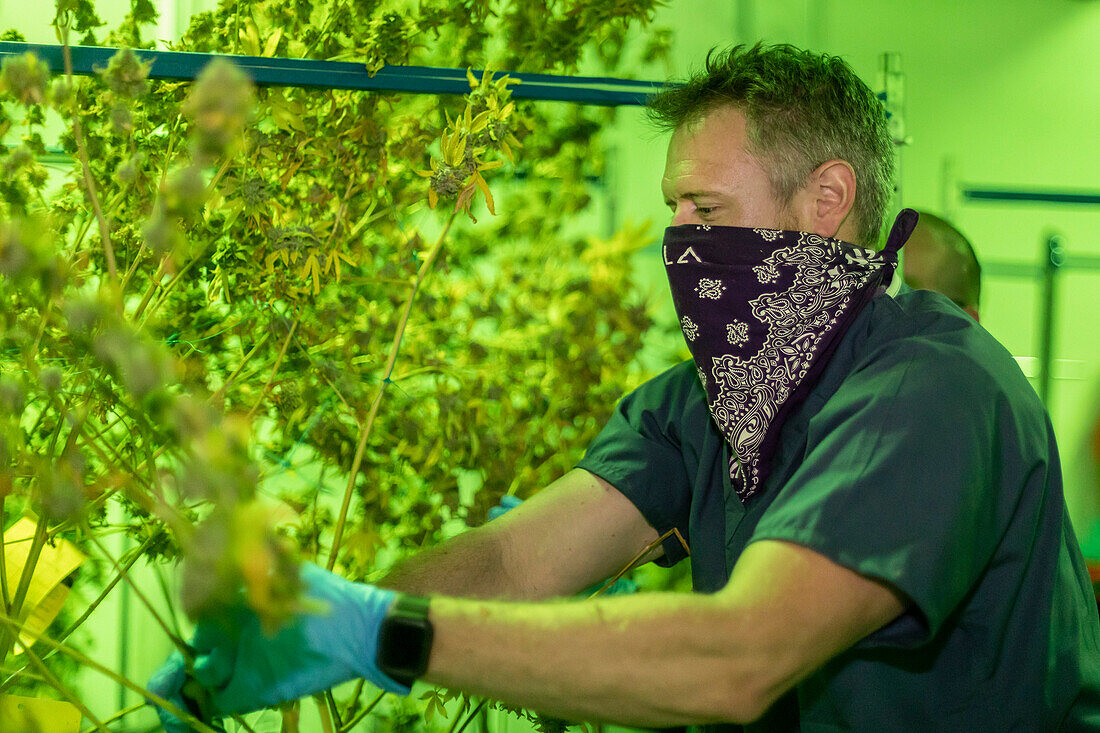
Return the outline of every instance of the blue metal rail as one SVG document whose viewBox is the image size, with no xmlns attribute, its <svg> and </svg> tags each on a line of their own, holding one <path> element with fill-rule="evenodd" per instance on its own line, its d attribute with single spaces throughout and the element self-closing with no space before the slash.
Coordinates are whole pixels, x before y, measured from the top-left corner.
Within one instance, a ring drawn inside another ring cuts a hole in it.
<svg viewBox="0 0 1100 733">
<path fill-rule="evenodd" d="M 1100 205 L 1100 192 L 1082 191 L 1030 190 L 1015 190 L 1004 188 L 974 188 L 963 186 L 960 191 L 965 199 L 976 201 L 1026 202 L 1039 203 L 1056 203 L 1082 205 Z"/>
<path fill-rule="evenodd" d="M 464 94 L 470 91 L 466 69 L 387 65 L 372 75 L 362 63 L 244 56 L 167 51 L 134 50 L 142 61 L 152 61 L 149 78 L 165 80 L 193 80 L 207 63 L 220 56 L 231 60 L 244 70 L 257 85 L 420 93 L 427 94 Z M 666 82 L 640 81 L 613 78 L 501 72 L 518 81 L 511 89 L 513 98 L 565 102 L 604 106 L 644 105 L 648 97 L 667 86 Z M 0 42 L 0 58 L 32 52 L 41 58 L 55 74 L 64 72 L 62 45 Z M 118 49 L 105 47 L 72 46 L 73 73 L 80 75 L 91 75 L 104 68 Z M 483 72 L 475 69 L 474 73 L 479 79 Z"/>
</svg>

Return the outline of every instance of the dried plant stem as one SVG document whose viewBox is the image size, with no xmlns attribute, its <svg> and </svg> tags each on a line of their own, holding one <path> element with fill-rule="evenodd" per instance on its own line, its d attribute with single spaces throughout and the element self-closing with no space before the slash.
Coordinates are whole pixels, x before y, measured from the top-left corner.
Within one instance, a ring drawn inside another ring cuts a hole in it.
<svg viewBox="0 0 1100 733">
<path fill-rule="evenodd" d="M 281 733 L 300 733 L 300 701 L 295 701 L 286 705 L 281 708 L 282 723 L 281 728 Z"/>
<path fill-rule="evenodd" d="M 96 217 L 105 254 L 109 275 L 112 282 L 117 282 L 118 276 L 113 247 L 108 223 L 99 200 L 96 184 L 92 176 L 87 148 L 85 143 L 78 109 L 76 109 L 76 96 L 74 91 L 72 116 L 74 137 L 82 170 L 84 183 Z M 63 43 L 62 47 L 66 77 L 69 84 L 73 86 L 73 67 L 71 51 L 68 41 L 68 26 L 61 29 Z"/>
<path fill-rule="evenodd" d="M 669 537 L 674 536 L 677 538 L 690 557 L 690 548 L 680 533 L 677 528 L 673 527 L 641 550 L 628 564 L 613 577 L 606 582 L 601 588 L 589 596 L 589 598 L 597 597 L 605 592 L 628 572 L 636 567 L 647 555 L 658 547 Z"/>
<path fill-rule="evenodd" d="M 180 270 L 175 273 L 170 281 L 161 288 L 159 296 L 156 302 L 148 312 L 144 312 L 144 308 L 139 305 L 139 311 L 135 313 L 134 320 L 140 319 L 138 326 L 140 329 L 150 317 L 157 312 L 171 293 L 187 273 L 205 254 L 208 245 L 195 254 Z"/>
<path fill-rule="evenodd" d="M 242 715 L 238 714 L 234 714 L 231 716 L 238 725 L 241 728 L 247 733 L 257 733 L 245 720 Z"/>
<path fill-rule="evenodd" d="M 483 699 L 478 704 L 469 714 L 464 720 L 460 727 L 456 727 L 461 719 L 461 716 L 457 716 L 455 721 L 448 733 L 462 733 L 484 708 L 487 704 L 487 700 Z"/>
<path fill-rule="evenodd" d="M 341 403 L 351 412 L 351 416 L 355 421 L 357 425 L 361 425 L 359 416 L 334 382 L 323 371 L 319 369 L 313 357 L 308 348 L 304 345 L 295 337 L 294 341 L 301 352 L 309 362 L 311 366 L 318 370 L 317 372 L 332 390 Z"/>
<path fill-rule="evenodd" d="M 189 526 L 175 508 L 166 502 L 162 502 L 161 508 L 165 511 L 160 517 L 178 533 L 181 527 Z M 119 484 L 104 492 L 88 503 L 86 513 L 90 515 L 120 491 L 126 488 L 127 484 Z M 131 497 L 142 509 L 152 514 L 156 514 L 156 507 L 139 493 Z M 106 458 L 102 448 L 91 442 L 87 444 L 96 451 L 101 459 Z M 163 446 L 153 453 L 153 459 L 157 458 L 166 451 L 167 447 Z M 64 523 L 54 530 L 55 534 L 64 529 L 68 529 L 70 524 Z M 146 462 L 139 464 L 135 472 L 144 469 Z M 176 524 L 172 524 L 173 520 Z"/>
<path fill-rule="evenodd" d="M 49 322 L 49 316 L 54 304 L 54 298 L 51 296 L 47 301 L 40 320 L 34 344 L 29 352 L 30 359 L 37 359 L 42 338 Z"/>
<path fill-rule="evenodd" d="M 326 705 L 331 719 L 330 724 L 334 725 L 337 730 L 342 726 L 342 722 L 334 695 L 330 689 L 324 692 L 322 696 L 324 704 Z M 333 733 L 333 730 L 326 730 L 326 733 Z M 318 700 L 318 704 L 321 705 L 321 700 Z"/>
<path fill-rule="evenodd" d="M 314 40 L 310 47 L 303 53 L 303 58 L 312 58 L 313 53 L 332 31 L 335 23 L 335 19 L 339 17 L 339 13 L 336 12 L 337 8 L 335 6 L 331 15 L 328 21 Z"/>
<path fill-rule="evenodd" d="M 33 666 L 37 668 L 44 681 L 52 687 L 77 708 L 85 718 L 92 722 L 96 729 L 109 733 L 110 731 L 83 703 L 77 695 L 73 692 L 46 667 L 41 659 L 30 647 L 19 640 L 19 645 Z M 13 634 L 18 638 L 18 629 L 9 628 L 9 633 Z M 10 621 L 5 617 L 4 622 Z"/>
<path fill-rule="evenodd" d="M 161 628 L 174 645 L 182 651 L 186 650 L 187 646 L 186 642 L 173 632 L 143 592 L 137 583 L 130 578 L 128 573 L 123 571 L 118 561 L 111 555 L 93 532 L 90 527 L 85 527 L 86 532 L 93 543 L 113 567 L 123 578 L 146 608 L 154 620 Z"/>
<path fill-rule="evenodd" d="M 100 594 L 85 610 L 77 620 L 73 621 L 55 640 L 62 643 L 87 620 L 90 616 L 101 604 L 122 578 L 124 573 L 128 571 L 142 555 L 144 551 L 148 546 L 153 538 L 149 538 L 140 546 L 128 552 L 129 557 L 125 565 L 104 588 Z M 26 669 L 26 665 L 10 674 L 0 685 L 0 693 L 5 692 Z M 56 653 L 56 651 L 52 651 L 43 657 L 44 660 Z"/>
<path fill-rule="evenodd" d="M 6 500 L 6 495 L 0 495 L 0 602 L 2 602 L 2 612 L 6 615 L 10 613 L 10 599 L 6 567 L 6 542 L 4 538 L 4 525 L 6 518 L 5 506 Z"/>
<path fill-rule="evenodd" d="M 211 196 L 216 186 L 228 171 L 232 163 L 232 158 L 227 156 L 223 161 L 218 170 L 208 183 L 206 188 L 205 195 L 207 199 Z"/>
<path fill-rule="evenodd" d="M 272 385 L 301 319 L 300 315 L 295 318 L 281 347 L 274 364 L 271 370 L 267 381 L 259 396 L 248 414 L 249 418 L 253 417 L 265 399 Z"/>
<path fill-rule="evenodd" d="M 354 490 L 355 482 L 380 404 L 391 377 L 413 306 L 422 283 L 437 259 L 456 216 L 456 212 L 451 212 L 442 231 L 427 256 L 421 263 L 412 289 L 406 301 L 391 347 L 387 363 L 383 371 L 383 376 L 371 405 L 367 420 L 360 434 L 336 526 L 327 567 L 330 571 L 334 568 L 342 541 L 346 520 Z"/>
<path fill-rule="evenodd" d="M 142 702 L 119 711 L 115 713 L 108 718 L 102 721 L 104 725 L 106 725 L 117 721 L 128 715 L 146 707 L 147 703 Z M 90 733 L 90 731 L 95 729 L 88 729 L 81 733 Z"/>
<path fill-rule="evenodd" d="M 14 597 L 9 605 L 7 613 L 16 618 L 21 615 L 23 604 L 30 586 L 31 580 L 46 539 L 46 522 L 45 518 L 39 518 L 36 526 L 35 533 L 20 578 Z M 18 631 L 13 632 L 9 630 L 3 637 L 0 647 L 0 663 L 5 662 L 18 638 Z"/>
<path fill-rule="evenodd" d="M 167 174 L 174 150 L 179 126 L 182 119 L 182 115 L 177 116 L 169 135 L 168 145 L 164 160 L 164 165 L 162 169 L 158 186 L 158 190 L 163 189 Z M 121 283 L 120 291 L 124 292 L 130 279 L 136 270 L 143 258 L 146 248 L 144 238 L 135 256 L 133 261 L 124 276 Z"/>
<path fill-rule="evenodd" d="M 85 436 L 84 444 L 93 450 L 107 466 L 111 465 L 112 457 L 107 455 L 108 451 L 113 455 L 113 460 L 124 469 L 126 476 L 144 491 L 130 492 L 130 498 L 145 511 L 160 516 L 175 527 L 180 525 L 181 517 L 176 509 L 151 485 L 145 483 L 141 476 L 141 472 L 149 463 L 152 456 L 135 468 L 121 456 L 110 442 L 93 440 Z M 102 503 L 120 489 L 125 488 L 128 484 L 124 484 L 96 498 L 96 502 Z M 156 499 L 156 503 L 148 497 L 151 495 Z"/>
<path fill-rule="evenodd" d="M 141 317 L 156 291 L 160 286 L 160 280 L 166 270 L 166 267 L 169 261 L 169 254 L 162 257 L 157 269 L 153 275 L 131 319 L 134 322 L 138 321 Z"/>
<path fill-rule="evenodd" d="M 132 276 L 143 259 L 146 248 L 144 238 L 133 260 L 123 277 L 120 286 L 120 292 L 124 292 Z"/>
<path fill-rule="evenodd" d="M 266 332 L 263 336 L 243 358 L 241 362 L 235 370 L 209 400 L 216 404 L 223 398 L 226 392 L 256 353 L 265 345 L 270 337 L 270 332 Z"/>
<path fill-rule="evenodd" d="M 72 240 L 72 249 L 69 258 L 69 263 L 74 264 L 77 262 L 84 239 L 90 229 L 92 224 L 96 220 L 95 213 L 82 219 L 80 226 Z M 117 208 L 125 196 L 125 192 L 120 191 L 108 202 L 104 216 L 110 218 L 112 218 Z M 81 263 L 82 268 L 86 263 Z"/>
<path fill-rule="evenodd" d="M 117 585 L 129 572 L 135 563 L 143 557 L 144 552 L 155 538 L 150 536 L 142 544 L 126 553 L 125 563 L 118 568 L 114 576 L 97 597 L 80 616 L 69 625 L 57 638 L 57 642 L 63 642 L 85 622 Z"/>
<path fill-rule="evenodd" d="M 35 643 L 41 643 L 73 659 L 79 664 L 90 668 L 102 674 L 118 684 L 136 693 L 146 700 L 166 710 L 202 733 L 219 733 L 188 712 L 181 709 L 174 704 L 81 653 L 44 635 L 40 635 L 35 638 Z M 18 629 L 18 623 L 7 617 L 0 617 L 0 624 Z M 89 719 L 96 723 L 96 718 L 89 715 Z M 102 723 L 97 726 L 102 729 Z M 41 659 L 37 662 L 41 666 Z"/>
<path fill-rule="evenodd" d="M 322 730 L 322 733 L 334 733 L 334 727 L 330 708 L 324 694 L 318 694 L 313 696 L 313 698 L 317 706 Z"/>
<path fill-rule="evenodd" d="M 340 224 L 346 215 L 349 200 L 351 196 L 356 190 L 354 180 L 349 182 L 344 194 L 341 198 L 339 206 L 328 238 L 323 247 L 324 250 L 328 251 L 339 230 Z"/>
<path fill-rule="evenodd" d="M 370 704 L 347 721 L 338 731 L 338 733 L 347 733 L 372 712 L 375 707 L 377 706 L 387 693 L 382 690 Z"/>
</svg>

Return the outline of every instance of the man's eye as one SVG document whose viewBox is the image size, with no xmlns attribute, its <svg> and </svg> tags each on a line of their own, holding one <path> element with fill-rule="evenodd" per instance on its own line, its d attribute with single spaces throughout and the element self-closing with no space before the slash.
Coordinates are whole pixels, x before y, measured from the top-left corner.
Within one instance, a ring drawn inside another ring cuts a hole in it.
<svg viewBox="0 0 1100 733">
<path fill-rule="evenodd" d="M 714 207 L 701 207 L 697 206 L 695 211 L 702 215 L 707 215 L 714 211 Z"/>
</svg>

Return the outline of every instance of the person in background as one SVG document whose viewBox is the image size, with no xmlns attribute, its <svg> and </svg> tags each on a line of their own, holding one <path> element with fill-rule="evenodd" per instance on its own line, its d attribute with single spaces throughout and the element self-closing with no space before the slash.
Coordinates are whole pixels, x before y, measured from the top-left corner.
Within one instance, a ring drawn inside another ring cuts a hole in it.
<svg viewBox="0 0 1100 733">
<path fill-rule="evenodd" d="M 671 134 L 661 188 L 672 217 L 661 249 L 679 320 L 691 356 L 623 398 L 576 468 L 494 521 L 402 561 L 377 585 L 354 583 L 309 564 L 301 566 L 305 595 L 319 604 L 270 634 L 243 602 L 222 617 L 200 620 L 191 643 L 196 662 L 173 656 L 149 685 L 161 698 L 216 717 L 293 700 L 359 676 L 384 689 L 405 694 L 416 679 L 570 720 L 617 722 L 646 727 L 705 724 L 717 731 L 979 731 L 1100 730 L 1100 618 L 1066 507 L 1053 429 L 1042 405 L 1008 352 L 956 306 L 906 287 L 895 274 L 897 252 L 918 222 L 912 209 L 900 213 L 881 251 L 876 248 L 893 182 L 894 153 L 881 103 L 843 60 L 786 46 L 757 45 L 709 55 L 703 71 L 650 101 L 652 115 Z M 645 559 L 672 565 L 690 554 L 694 593 L 644 593 L 580 601 L 563 599 L 616 572 L 649 547 Z"/>
<path fill-rule="evenodd" d="M 903 281 L 913 289 L 934 291 L 943 294 L 975 319 L 979 321 L 979 305 L 981 289 L 981 268 L 970 241 L 955 227 L 944 219 L 925 211 L 919 211 L 920 220 L 906 244 L 901 258 Z"/>
</svg>

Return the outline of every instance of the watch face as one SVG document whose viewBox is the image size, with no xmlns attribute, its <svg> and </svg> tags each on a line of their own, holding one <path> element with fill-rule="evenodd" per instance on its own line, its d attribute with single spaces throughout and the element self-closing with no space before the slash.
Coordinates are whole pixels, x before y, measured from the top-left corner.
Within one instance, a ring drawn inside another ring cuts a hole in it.
<svg viewBox="0 0 1100 733">
<path fill-rule="evenodd" d="M 402 670 L 420 676 L 426 670 L 430 649 L 430 628 L 425 620 L 398 617 L 393 619 L 386 644 L 387 650 L 387 661 Z"/>
<path fill-rule="evenodd" d="M 379 634 L 377 660 L 379 669 L 397 681 L 407 685 L 426 672 L 430 655 L 433 631 L 428 615 L 428 603 L 426 599 L 400 597 L 382 623 Z"/>
</svg>

